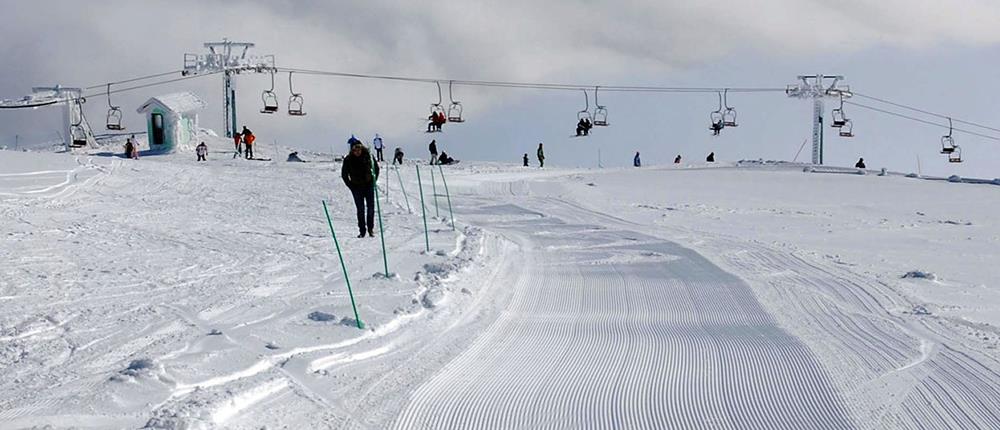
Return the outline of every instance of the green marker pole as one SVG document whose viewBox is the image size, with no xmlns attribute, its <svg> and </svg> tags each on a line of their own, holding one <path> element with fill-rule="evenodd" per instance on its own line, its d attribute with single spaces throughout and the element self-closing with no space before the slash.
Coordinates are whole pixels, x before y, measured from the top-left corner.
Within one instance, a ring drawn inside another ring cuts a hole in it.
<svg viewBox="0 0 1000 430">
<path fill-rule="evenodd" d="M 433 168 L 430 169 L 431 174 L 432 184 L 432 191 L 434 199 L 435 207 L 435 217 L 440 219 L 440 215 L 438 205 L 438 197 L 436 191 L 435 176 L 434 178 Z"/>
<path fill-rule="evenodd" d="M 387 203 L 391 203 L 389 197 L 389 189 L 390 183 L 389 176 L 391 175 L 386 175 L 385 192 L 385 198 Z M 388 168 L 388 164 L 386 167 Z"/>
<path fill-rule="evenodd" d="M 322 201 L 324 210 L 335 246 L 342 269 L 345 281 L 348 289 L 355 318 L 359 329 L 364 329 L 364 325 L 359 317 L 353 293 L 345 263 L 342 254 L 332 223 L 325 200 Z"/>
<path fill-rule="evenodd" d="M 454 214 L 452 208 L 451 200 L 450 199 L 450 195 L 444 173 L 443 172 L 443 168 L 439 164 L 439 168 L 443 183 L 445 188 L 447 200 L 453 231 L 456 230 Z"/>
<path fill-rule="evenodd" d="M 425 249 L 429 254 L 429 238 L 428 233 L 426 211 L 426 207 L 424 203 L 424 196 L 422 190 L 422 183 L 420 178 L 420 174 L 419 165 L 415 165 L 417 174 L 418 184 L 420 195 L 421 205 L 425 235 Z"/>
<path fill-rule="evenodd" d="M 404 198 L 407 207 L 408 213 L 412 213 L 412 209 L 409 203 L 408 199 L 408 195 L 406 194 L 404 185 L 399 172 L 399 168 L 397 167 L 393 170 L 395 170 Z"/>
<path fill-rule="evenodd" d="M 377 185 L 377 176 L 375 172 L 375 161 L 370 157 L 370 165 L 371 173 L 374 179 L 372 184 L 375 194 L 375 202 L 378 216 L 380 237 L 383 257 L 384 269 L 384 273 L 386 278 L 390 277 L 387 261 L 387 255 L 384 237 L 384 226 L 383 219 L 380 207 L 379 196 L 379 191 Z"/>
</svg>

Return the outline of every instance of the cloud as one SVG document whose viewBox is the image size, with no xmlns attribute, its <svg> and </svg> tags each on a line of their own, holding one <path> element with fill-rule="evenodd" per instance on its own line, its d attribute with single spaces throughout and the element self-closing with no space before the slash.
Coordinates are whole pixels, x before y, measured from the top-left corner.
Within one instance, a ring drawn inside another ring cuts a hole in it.
<svg viewBox="0 0 1000 430">
<path fill-rule="evenodd" d="M 917 51 L 940 44 L 982 46 L 1000 43 L 1000 4 L 994 1 L 846 0 L 832 3 L 812 0 L 732 1 L 530 1 L 526 0 L 441 2 L 383 1 L 346 2 L 276 0 L 255 2 L 229 1 L 38 1 L 7 4 L 7 21 L 0 34 L 5 42 L 0 51 L 4 61 L 0 97 L 17 97 L 39 84 L 88 85 L 180 68 L 183 52 L 202 52 L 201 43 L 224 37 L 257 42 L 257 54 L 276 53 L 279 66 L 399 75 L 468 79 L 629 83 L 658 77 L 665 84 L 674 72 L 695 69 L 727 57 L 746 53 L 785 58 L 824 52 L 843 55 L 875 47 L 891 47 Z M 265 76 L 239 78 L 240 108 L 246 120 L 261 123 L 274 134 L 304 143 L 318 135 L 377 129 L 392 138 L 419 130 L 428 104 L 438 98 L 434 86 L 297 76 L 296 89 L 304 93 L 309 119 L 256 117 L 260 91 L 270 85 Z M 137 105 L 150 96 L 170 90 L 193 89 L 210 103 L 203 125 L 221 124 L 218 78 L 206 79 L 119 97 L 123 106 Z M 462 97 L 474 99 L 480 116 L 527 95 L 516 92 L 461 88 Z M 287 75 L 277 76 L 279 94 L 287 94 Z M 91 116 L 100 115 L 100 103 L 88 103 Z M 0 114 L 0 128 L 16 127 Z M 782 85 L 786 79 L 768 85 Z"/>
</svg>

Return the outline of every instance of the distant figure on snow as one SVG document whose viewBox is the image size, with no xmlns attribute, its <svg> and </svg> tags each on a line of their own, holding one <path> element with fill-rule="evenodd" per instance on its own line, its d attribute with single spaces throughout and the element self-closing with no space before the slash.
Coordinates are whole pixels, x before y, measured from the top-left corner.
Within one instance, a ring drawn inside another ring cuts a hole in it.
<svg viewBox="0 0 1000 430">
<path fill-rule="evenodd" d="M 715 162 L 715 156 L 714 152 L 712 152 L 707 156 L 706 161 L 707 162 L 711 163 Z"/>
<path fill-rule="evenodd" d="M 539 143 L 537 151 L 537 158 L 539 162 L 539 166 L 540 168 L 544 167 L 544 163 L 545 157 L 542 143 Z"/>
<path fill-rule="evenodd" d="M 523 158 L 523 165 L 524 167 L 528 167 L 529 165 L 529 158 L 527 153 L 524 153 Z"/>
<path fill-rule="evenodd" d="M 394 152 L 393 165 L 398 164 L 402 165 L 403 163 L 404 152 L 402 151 L 400 147 L 396 147 Z"/>
<path fill-rule="evenodd" d="M 207 146 L 205 142 L 201 142 L 196 148 L 197 159 L 199 162 L 202 161 L 207 161 L 206 157 L 207 155 L 208 150 Z"/>
<path fill-rule="evenodd" d="M 640 153 L 637 151 L 634 156 L 633 162 L 633 166 L 636 167 L 641 167 L 641 164 Z"/>
<path fill-rule="evenodd" d="M 432 140 L 430 143 L 428 148 L 431 155 L 430 163 L 431 165 L 435 164 L 436 161 L 438 156 L 438 152 L 436 142 L 436 140 Z"/>
<path fill-rule="evenodd" d="M 865 163 L 863 158 L 859 158 L 859 160 L 856 164 L 855 167 L 859 169 L 865 169 L 866 167 Z"/>
<path fill-rule="evenodd" d="M 241 133 L 237 133 L 233 136 L 235 147 L 235 152 L 233 157 L 234 159 L 238 156 L 242 156 L 242 135 Z"/>
<path fill-rule="evenodd" d="M 442 151 L 439 158 L 438 159 L 438 163 L 444 165 L 450 165 L 455 163 L 458 161 L 447 155 L 446 151 Z"/>
<path fill-rule="evenodd" d="M 351 191 L 356 206 L 359 231 L 359 238 L 364 237 L 366 233 L 373 238 L 375 207 L 374 189 L 379 173 L 379 165 L 373 161 L 372 155 L 365 146 L 359 143 L 353 146 L 349 154 L 344 157 L 342 168 L 342 178 L 345 184 Z"/>
<path fill-rule="evenodd" d="M 133 153 L 135 150 L 135 146 L 133 141 L 131 137 L 127 139 L 125 145 L 124 144 L 125 157 L 130 159 L 133 158 Z"/>
<path fill-rule="evenodd" d="M 242 132 L 245 151 L 246 159 L 253 159 L 253 147 L 255 140 L 255 136 L 245 125 Z"/>
<path fill-rule="evenodd" d="M 352 134 L 350 138 L 347 141 L 349 148 L 349 150 L 353 148 L 355 144 L 361 144 L 363 143 Z"/>
<path fill-rule="evenodd" d="M 383 152 L 384 147 L 383 140 L 380 135 L 376 132 L 373 142 L 373 146 L 376 151 L 376 160 L 379 162 L 384 162 Z"/>
<path fill-rule="evenodd" d="M 674 160 L 674 164 L 680 164 L 682 159 L 681 155 L 677 155 Z"/>
<path fill-rule="evenodd" d="M 304 163 L 306 161 L 299 157 L 297 152 L 291 152 L 288 156 L 286 161 L 289 162 L 302 162 Z"/>
</svg>

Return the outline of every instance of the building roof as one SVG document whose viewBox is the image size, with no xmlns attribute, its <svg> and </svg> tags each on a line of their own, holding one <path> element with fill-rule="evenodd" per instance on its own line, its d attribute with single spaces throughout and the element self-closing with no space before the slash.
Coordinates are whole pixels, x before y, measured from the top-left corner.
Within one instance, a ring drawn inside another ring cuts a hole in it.
<svg viewBox="0 0 1000 430">
<path fill-rule="evenodd" d="M 144 113 L 150 110 L 153 105 L 159 105 L 171 111 L 178 113 L 184 113 L 191 112 L 205 108 L 206 103 L 191 92 L 180 92 L 158 96 L 151 98 L 137 109 L 137 113 Z"/>
</svg>

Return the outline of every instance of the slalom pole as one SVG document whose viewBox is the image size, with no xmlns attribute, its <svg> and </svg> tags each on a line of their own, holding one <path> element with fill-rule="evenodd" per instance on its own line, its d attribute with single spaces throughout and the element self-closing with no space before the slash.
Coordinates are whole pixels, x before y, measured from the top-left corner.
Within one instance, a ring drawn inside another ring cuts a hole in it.
<svg viewBox="0 0 1000 430">
<path fill-rule="evenodd" d="M 413 212 L 408 199 L 408 195 L 406 194 L 402 179 L 399 171 L 399 167 L 397 167 L 393 170 L 395 170 L 401 188 L 401 192 L 402 192 L 404 196 L 404 200 L 406 203 L 408 213 L 412 213 Z"/>
<path fill-rule="evenodd" d="M 454 214 L 452 208 L 451 200 L 450 199 L 450 195 L 444 173 L 443 172 L 443 168 L 439 164 L 439 168 L 446 194 L 448 206 L 451 219 L 451 224 L 454 232 L 456 230 Z"/>
<path fill-rule="evenodd" d="M 425 249 L 429 254 L 429 238 L 428 233 L 426 211 L 426 207 L 424 203 L 424 196 L 422 190 L 422 183 L 420 178 L 420 174 L 419 165 L 415 165 L 417 174 L 418 184 L 420 195 L 422 213 L 423 217 L 423 221 L 425 236 Z"/>
<path fill-rule="evenodd" d="M 387 279 L 390 277 L 387 260 L 387 255 L 384 237 L 384 226 L 379 199 L 379 191 L 377 185 L 377 176 L 375 172 L 375 167 L 376 165 L 369 152 L 370 169 L 373 177 L 372 188 L 374 189 L 375 197 L 376 211 L 378 215 L 380 237 L 384 267 L 384 274 Z"/>
<path fill-rule="evenodd" d="M 438 203 L 438 198 L 436 190 L 435 177 L 433 170 L 432 166 L 430 170 L 432 182 L 432 194 L 434 199 L 435 207 L 435 218 L 440 218 Z"/>
<path fill-rule="evenodd" d="M 335 246 L 342 269 L 345 281 L 346 282 L 355 318 L 359 329 L 364 329 L 364 325 L 359 317 L 353 293 L 345 263 L 343 258 L 341 249 L 335 233 L 325 200 L 322 201 L 324 210 Z"/>
<path fill-rule="evenodd" d="M 385 188 L 385 198 L 387 203 L 391 203 L 389 199 L 389 188 L 390 184 L 389 177 L 391 175 L 386 175 Z M 388 165 L 385 167 L 388 168 Z"/>
</svg>

